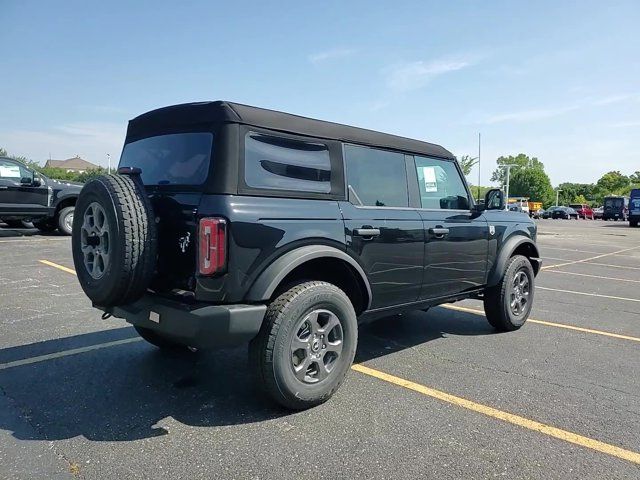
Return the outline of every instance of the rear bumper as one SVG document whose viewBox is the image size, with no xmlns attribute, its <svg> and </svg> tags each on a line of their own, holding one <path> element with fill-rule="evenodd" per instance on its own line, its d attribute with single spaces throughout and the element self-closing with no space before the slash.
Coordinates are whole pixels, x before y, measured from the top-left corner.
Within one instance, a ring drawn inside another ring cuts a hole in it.
<svg viewBox="0 0 640 480">
<path fill-rule="evenodd" d="M 232 305 L 186 304 L 149 294 L 131 304 L 104 309 L 115 317 L 122 318 L 134 325 L 150 329 L 170 336 L 177 341 L 186 345 L 201 348 L 236 346 L 247 342 L 258 334 L 267 308 L 266 305 L 248 305 L 242 304 Z"/>
</svg>

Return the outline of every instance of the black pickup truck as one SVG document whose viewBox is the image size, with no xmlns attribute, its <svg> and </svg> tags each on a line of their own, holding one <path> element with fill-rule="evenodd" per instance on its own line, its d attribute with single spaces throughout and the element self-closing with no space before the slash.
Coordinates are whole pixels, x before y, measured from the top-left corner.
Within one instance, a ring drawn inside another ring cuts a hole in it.
<svg viewBox="0 0 640 480">
<path fill-rule="evenodd" d="M 483 205 L 476 205 L 453 154 L 438 145 L 377 132 L 228 102 L 216 101 L 173 106 L 151 111 L 130 121 L 117 175 L 99 177 L 85 184 L 77 203 L 72 236 L 74 262 L 82 288 L 99 310 L 132 323 L 142 338 L 163 349 L 216 347 L 249 343 L 250 359 L 261 385 L 278 403 L 293 409 L 309 408 L 328 399 L 343 381 L 355 355 L 359 323 L 401 312 L 470 298 L 483 299 L 488 321 L 499 331 L 517 330 L 524 324 L 532 307 L 535 277 L 541 264 L 536 243 L 536 226 L 525 213 L 506 212 L 501 190 L 488 191 Z"/>
<path fill-rule="evenodd" d="M 15 159 L 0 157 L 0 218 L 11 227 L 22 227 L 24 222 L 33 222 L 34 226 L 44 231 L 53 231 L 57 229 L 63 234 L 71 235 L 75 203 L 82 188 L 81 184 L 65 182 L 51 179 L 31 169 Z"/>
</svg>

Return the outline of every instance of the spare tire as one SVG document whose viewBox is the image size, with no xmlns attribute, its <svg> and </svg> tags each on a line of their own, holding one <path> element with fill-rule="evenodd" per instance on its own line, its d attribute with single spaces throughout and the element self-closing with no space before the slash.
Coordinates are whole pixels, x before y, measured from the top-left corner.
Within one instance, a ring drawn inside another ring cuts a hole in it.
<svg viewBox="0 0 640 480">
<path fill-rule="evenodd" d="M 76 202 L 72 235 L 72 250 L 76 272 L 82 288 L 95 305 L 106 307 L 130 303 L 140 298 L 148 287 L 152 279 L 156 262 L 157 234 L 154 214 L 149 200 L 139 179 L 123 175 L 107 175 L 97 177 L 85 184 Z"/>
</svg>

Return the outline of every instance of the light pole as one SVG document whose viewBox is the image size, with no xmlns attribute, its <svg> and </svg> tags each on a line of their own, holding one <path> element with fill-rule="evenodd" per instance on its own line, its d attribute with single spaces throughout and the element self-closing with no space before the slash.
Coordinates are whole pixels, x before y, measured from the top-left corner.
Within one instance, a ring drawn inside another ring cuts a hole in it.
<svg viewBox="0 0 640 480">
<path fill-rule="evenodd" d="M 505 203 L 507 207 L 505 208 L 508 208 L 509 191 L 510 173 L 511 168 L 519 166 L 518 164 L 507 164 L 503 165 L 500 165 L 501 168 L 506 168 L 506 178 L 505 195 L 506 201 Z"/>
<path fill-rule="evenodd" d="M 109 153 L 107 154 L 108 164 L 108 174 L 111 174 L 111 157 Z"/>
<path fill-rule="evenodd" d="M 557 190 L 556 188 L 556 202 L 555 206 L 560 206 L 558 205 L 559 201 L 559 192 L 563 191 L 562 190 L 558 188 Z"/>
</svg>

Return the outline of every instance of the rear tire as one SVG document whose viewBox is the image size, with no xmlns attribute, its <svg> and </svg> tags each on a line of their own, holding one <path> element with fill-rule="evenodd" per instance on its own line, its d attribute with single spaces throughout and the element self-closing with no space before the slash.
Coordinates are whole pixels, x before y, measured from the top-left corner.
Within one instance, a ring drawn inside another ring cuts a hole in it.
<svg viewBox="0 0 640 480">
<path fill-rule="evenodd" d="M 484 296 L 484 308 L 487 320 L 497 331 L 513 331 L 519 329 L 526 321 L 531 311 L 534 295 L 534 271 L 528 259 L 521 255 L 516 255 L 508 261 L 503 277 L 497 285 L 486 290 Z"/>
<path fill-rule="evenodd" d="M 274 401 L 289 409 L 302 410 L 321 404 L 330 398 L 343 382 L 354 358 L 357 342 L 357 321 L 354 309 L 347 295 L 336 286 L 323 281 L 311 281 L 296 285 L 278 296 L 269 306 L 259 333 L 251 342 L 249 348 L 250 360 L 261 386 Z"/>
<path fill-rule="evenodd" d="M 98 177 L 85 184 L 79 196 L 75 207 L 72 237 L 72 250 L 75 267 L 81 287 L 94 304 L 106 307 L 130 303 L 138 299 L 144 294 L 152 279 L 156 260 L 157 240 L 155 218 L 148 198 L 143 188 L 130 177 L 123 175 L 109 175 Z"/>
</svg>

